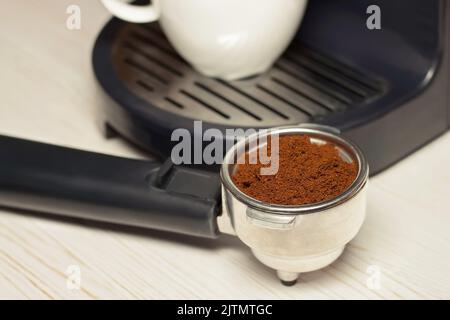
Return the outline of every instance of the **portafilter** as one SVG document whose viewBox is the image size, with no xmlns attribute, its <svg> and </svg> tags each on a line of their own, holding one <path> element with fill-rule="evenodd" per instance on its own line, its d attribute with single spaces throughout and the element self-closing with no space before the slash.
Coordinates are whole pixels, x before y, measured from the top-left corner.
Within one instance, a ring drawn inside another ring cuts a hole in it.
<svg viewBox="0 0 450 320">
<path fill-rule="evenodd" d="M 299 274 L 325 267 L 339 257 L 348 242 L 356 235 L 364 220 L 368 174 L 368 164 L 362 152 L 356 145 L 333 129 L 319 126 L 291 126 L 275 128 L 241 139 L 229 149 L 224 158 L 219 179 L 217 173 L 174 164 L 169 160 L 163 163 L 117 157 L 4 136 L 0 136 L 0 206 L 55 214 L 65 216 L 213 238 L 223 233 L 236 236 L 249 247 L 258 260 L 277 271 L 278 277 L 286 284 L 294 284 Z M 236 164 L 234 160 L 237 154 L 247 149 L 252 138 L 262 139 L 268 136 L 302 134 L 308 135 L 313 143 L 333 143 L 343 159 L 357 164 L 358 172 L 354 181 L 346 191 L 332 199 L 317 203 L 296 206 L 265 203 L 248 196 L 237 188 L 232 179 Z"/>
</svg>

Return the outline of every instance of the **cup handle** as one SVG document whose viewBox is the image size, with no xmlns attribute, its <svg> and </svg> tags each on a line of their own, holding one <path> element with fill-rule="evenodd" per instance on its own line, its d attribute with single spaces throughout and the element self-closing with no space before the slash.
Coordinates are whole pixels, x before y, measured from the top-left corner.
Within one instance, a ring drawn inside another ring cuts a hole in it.
<svg viewBox="0 0 450 320">
<path fill-rule="evenodd" d="M 145 23 L 152 22 L 158 20 L 160 13 L 159 6 L 156 4 L 150 4 L 143 6 L 136 6 L 131 4 L 125 3 L 119 0 L 101 0 L 103 4 L 112 14 L 121 19 L 124 20 L 137 23 Z"/>
</svg>

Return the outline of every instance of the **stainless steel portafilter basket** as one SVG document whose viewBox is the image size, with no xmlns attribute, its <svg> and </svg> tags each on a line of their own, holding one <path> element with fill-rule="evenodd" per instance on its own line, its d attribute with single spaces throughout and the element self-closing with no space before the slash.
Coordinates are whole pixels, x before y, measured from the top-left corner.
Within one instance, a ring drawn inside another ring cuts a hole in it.
<svg viewBox="0 0 450 320">
<path fill-rule="evenodd" d="M 249 143 L 254 137 L 239 141 L 226 155 L 221 170 L 222 192 L 222 215 L 218 218 L 220 231 L 237 235 L 250 248 L 258 260 L 264 264 L 276 270 L 279 277 L 285 283 L 295 283 L 299 273 L 316 270 L 324 267 L 331 263 L 339 257 L 348 242 L 354 238 L 364 221 L 366 208 L 366 193 L 368 182 L 368 164 L 361 150 L 353 143 L 341 135 L 335 130 L 328 127 L 314 126 L 310 127 L 294 126 L 274 128 L 262 135 L 290 135 L 301 134 L 310 136 L 312 142 L 321 144 L 326 143 L 334 144 L 345 161 L 357 163 L 358 171 L 356 178 L 347 190 L 333 199 L 317 203 L 295 206 L 266 203 L 255 199 L 240 191 L 232 181 L 232 176 L 236 168 L 236 158 L 250 148 Z M 262 137 L 260 133 L 258 139 Z"/>
<path fill-rule="evenodd" d="M 294 283 L 299 273 L 319 269 L 334 261 L 341 253 L 348 242 L 356 235 L 364 219 L 368 173 L 367 163 L 359 148 L 331 128 L 311 126 L 278 127 L 257 135 L 260 140 L 268 135 L 308 134 L 314 143 L 335 143 L 343 159 L 358 163 L 358 174 L 352 185 L 342 194 L 331 200 L 302 206 L 283 206 L 258 201 L 241 192 L 233 183 L 231 178 L 236 167 L 232 159 L 248 147 L 252 137 L 240 141 L 232 147 L 226 155 L 221 168 L 220 177 L 214 172 L 176 165 L 169 159 L 164 162 L 129 159 L 67 148 L 9 137 L 0 136 L 0 206 L 16 208 L 65 216 L 174 232 L 210 238 L 216 238 L 221 232 L 235 235 L 245 243 L 262 263 L 276 270 L 281 280 L 287 284 Z"/>
</svg>

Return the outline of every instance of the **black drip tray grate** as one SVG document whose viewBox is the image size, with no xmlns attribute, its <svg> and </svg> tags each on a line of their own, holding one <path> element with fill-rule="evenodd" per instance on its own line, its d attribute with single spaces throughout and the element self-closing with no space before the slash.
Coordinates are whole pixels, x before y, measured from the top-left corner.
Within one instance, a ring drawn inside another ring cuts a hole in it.
<svg viewBox="0 0 450 320">
<path fill-rule="evenodd" d="M 129 90 L 152 105 L 181 116 L 231 126 L 276 126 L 303 122 L 325 117 L 333 113 L 341 112 L 382 95 L 383 82 L 369 78 L 360 72 L 308 49 L 292 45 L 270 70 L 264 74 L 250 79 L 227 82 L 202 76 L 191 68 L 174 50 L 159 28 L 157 23 L 146 25 L 124 24 L 113 46 L 113 63 L 118 76 L 127 86 Z"/>
</svg>

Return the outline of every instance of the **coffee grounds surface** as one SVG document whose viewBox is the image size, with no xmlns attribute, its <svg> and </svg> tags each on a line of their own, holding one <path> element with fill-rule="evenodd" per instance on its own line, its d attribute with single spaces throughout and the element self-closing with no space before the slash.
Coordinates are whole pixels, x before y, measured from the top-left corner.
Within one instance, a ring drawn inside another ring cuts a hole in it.
<svg viewBox="0 0 450 320">
<path fill-rule="evenodd" d="M 248 196 L 267 203 L 285 205 L 299 205 L 310 204 L 334 198 L 346 190 L 356 178 L 358 167 L 356 163 L 348 163 L 342 159 L 336 146 L 330 143 L 322 144 L 311 143 L 309 135 L 284 135 L 279 137 L 279 165 L 278 172 L 273 175 L 261 175 L 260 168 L 269 166 L 259 163 L 254 164 L 248 163 L 248 153 L 246 157 L 246 164 L 238 164 L 232 178 L 236 186 Z M 271 149 L 269 143 L 268 153 L 270 156 Z"/>
</svg>

